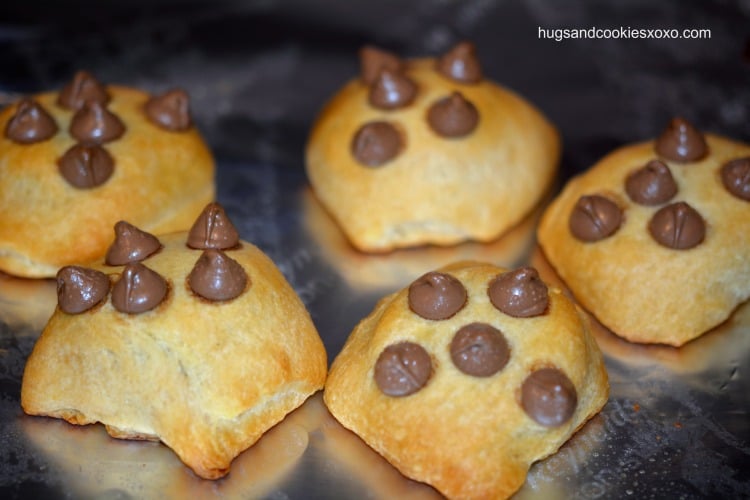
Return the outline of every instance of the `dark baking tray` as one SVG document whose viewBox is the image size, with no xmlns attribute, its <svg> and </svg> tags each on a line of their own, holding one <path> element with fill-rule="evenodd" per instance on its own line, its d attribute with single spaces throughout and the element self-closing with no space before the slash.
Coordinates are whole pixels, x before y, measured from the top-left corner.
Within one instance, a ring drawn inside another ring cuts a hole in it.
<svg viewBox="0 0 750 500">
<path fill-rule="evenodd" d="M 357 48 L 366 43 L 378 44 L 408 57 L 436 54 L 465 37 L 476 42 L 486 74 L 530 99 L 560 128 L 564 142 L 560 184 L 619 145 L 653 137 L 673 115 L 684 115 L 704 129 L 750 141 L 750 7 L 747 2 L 593 2 L 419 0 L 414 2 L 193 1 L 47 2 L 29 1 L 0 6 L 0 100 L 5 104 L 23 94 L 58 87 L 77 69 L 88 68 L 104 81 L 138 86 L 156 92 L 180 84 L 192 94 L 194 116 L 218 160 L 218 196 L 245 239 L 255 243 L 271 256 L 306 303 L 333 360 L 355 323 L 369 312 L 378 298 L 403 286 L 423 272 L 454 260 L 472 258 L 509 266 L 531 262 L 553 281 L 555 277 L 533 239 L 538 211 L 497 242 L 400 251 L 371 257 L 354 251 L 310 191 L 304 173 L 303 148 L 312 121 L 325 100 L 358 71 Z M 407 479 L 329 416 L 318 393 L 235 461 L 229 477 L 215 482 L 199 480 L 162 444 L 111 440 L 100 426 L 74 427 L 61 421 L 25 416 L 18 405 L 24 363 L 55 302 L 54 283 L 0 276 L 0 498 L 49 498 L 438 498 L 435 490 Z M 750 306 L 744 304 L 724 325 L 682 348 L 628 344 L 600 326 L 595 329 L 610 374 L 611 394 L 608 405 L 556 454 L 533 466 L 517 498 L 750 498 Z M 711 29 L 711 39 L 594 39 L 557 41 L 539 38 L 539 28 Z"/>
</svg>

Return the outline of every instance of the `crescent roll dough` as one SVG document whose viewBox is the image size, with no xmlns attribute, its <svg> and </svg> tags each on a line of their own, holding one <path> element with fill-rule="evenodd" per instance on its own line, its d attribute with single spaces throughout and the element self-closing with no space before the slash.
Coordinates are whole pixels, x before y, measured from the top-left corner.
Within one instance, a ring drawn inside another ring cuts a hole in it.
<svg viewBox="0 0 750 500">
<path fill-rule="evenodd" d="M 324 385 L 327 368 L 325 349 L 304 306 L 272 261 L 252 244 L 242 241 L 220 252 L 219 262 L 232 265 L 215 268 L 205 260 L 204 250 L 187 247 L 187 232 L 159 236 L 160 249 L 134 264 L 112 266 L 99 262 L 87 268 L 102 273 L 106 280 L 101 300 L 83 311 L 70 313 L 64 309 L 78 309 L 98 290 L 97 286 L 76 288 L 90 291 L 77 296 L 66 291 L 73 281 L 87 281 L 82 268 L 64 267 L 59 276 L 73 269 L 72 279 L 58 282 L 60 302 L 29 357 L 23 379 L 21 401 L 25 413 L 62 418 L 73 424 L 104 423 L 109 434 L 118 438 L 160 440 L 169 447 L 199 476 L 213 480 L 226 474 L 233 458 L 256 442 L 263 434 Z M 230 282 L 233 298 L 207 299 L 201 272 L 214 284 Z M 166 282 L 166 294 L 160 301 L 148 302 L 160 282 L 159 276 Z M 226 273 L 242 274 L 246 275 L 239 281 L 226 277 Z M 138 308 L 151 307 L 142 313 L 134 310 Z"/>
<path fill-rule="evenodd" d="M 333 416 L 408 477 L 431 485 L 450 498 L 506 498 L 523 485 L 530 465 L 554 452 L 606 403 L 609 387 L 602 356 L 590 332 L 587 317 L 559 290 L 545 285 L 532 267 L 512 271 L 487 264 L 463 261 L 424 275 L 407 288 L 381 299 L 372 312 L 356 326 L 332 365 L 323 396 Z"/>
<path fill-rule="evenodd" d="M 686 159 L 669 153 L 667 137 L 625 146 L 604 157 L 588 171 L 571 180 L 544 213 L 538 231 L 538 239 L 545 255 L 580 303 L 616 334 L 631 341 L 681 346 L 726 320 L 735 308 L 750 297 L 750 146 L 712 134 L 703 136 L 684 121 L 676 120 L 675 124 L 693 132 L 693 142 L 682 132 L 682 140 L 671 143 L 674 152 L 688 150 L 692 143 L 699 144 L 702 156 Z"/>
<path fill-rule="evenodd" d="M 0 111 L 0 265 L 0 270 L 22 277 L 52 277 L 63 265 L 93 260 L 102 256 L 111 242 L 113 225 L 121 218 L 156 234 L 185 230 L 215 194 L 213 157 L 195 126 L 173 131 L 149 120 L 144 109 L 151 96 L 138 90 L 109 84 L 105 89 L 110 99 L 100 108 L 78 120 L 73 120 L 79 110 L 63 107 L 58 101 L 61 92 L 50 92 L 32 96 L 38 107 L 21 114 L 25 99 Z M 97 153 L 78 153 L 79 162 L 68 175 L 79 175 L 73 182 L 87 181 L 100 173 L 84 170 L 107 154 L 113 164 L 104 181 L 98 179 L 84 187 L 74 185 L 62 173 L 61 160 L 73 147 L 85 145 L 98 147 Z M 39 114 L 49 117 L 46 135 L 34 138 L 35 130 L 32 123 Z M 9 138 L 8 129 L 17 131 L 18 138 L 24 140 L 24 133 L 36 142 L 21 142 Z M 30 123 L 19 119 L 15 127 L 10 125 L 20 114 L 29 117 Z M 102 133 L 113 128 L 115 136 L 108 137 Z M 72 128 L 74 121 L 81 125 Z"/>
</svg>

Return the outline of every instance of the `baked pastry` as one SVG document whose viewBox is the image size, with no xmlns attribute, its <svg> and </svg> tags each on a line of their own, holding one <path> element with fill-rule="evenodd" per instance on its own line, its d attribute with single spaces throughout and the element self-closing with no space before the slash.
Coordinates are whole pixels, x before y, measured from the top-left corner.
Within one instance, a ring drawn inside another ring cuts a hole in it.
<svg viewBox="0 0 750 500">
<path fill-rule="evenodd" d="M 448 245 L 467 240 L 487 242 L 496 238 L 522 220 L 545 194 L 555 175 L 561 145 L 556 130 L 538 110 L 521 97 L 484 77 L 472 43 L 462 42 L 441 57 L 405 61 L 388 52 L 366 46 L 360 53 L 362 69 L 361 76 L 348 82 L 322 110 L 313 127 L 306 149 L 306 168 L 312 188 L 355 247 L 362 251 L 377 252 L 426 244 Z"/>
<path fill-rule="evenodd" d="M 87 72 L 80 72 L 59 92 L 48 92 L 23 99 L 0 112 L 0 270 L 22 277 L 53 277 L 63 265 L 93 260 L 102 256 L 111 242 L 113 224 L 124 219 L 147 231 L 163 233 L 187 229 L 206 204 L 214 199 L 215 191 L 213 158 L 197 129 L 191 124 L 188 97 L 184 91 L 174 90 L 158 96 L 151 96 L 138 90 L 114 85 L 103 85 Z"/>
<path fill-rule="evenodd" d="M 219 205 L 211 203 L 189 231 L 155 237 L 128 224 L 118 224 L 118 234 L 104 261 L 88 266 L 66 266 L 58 272 L 58 306 L 29 357 L 22 382 L 21 401 L 25 413 L 62 418 L 73 424 L 103 423 L 112 437 L 163 441 L 200 477 L 214 479 L 227 474 L 231 460 L 324 385 L 327 367 L 325 349 L 304 306 L 273 262 L 254 245 L 240 240 L 236 231 Z"/>
<path fill-rule="evenodd" d="M 680 346 L 723 322 L 750 295 L 750 146 L 715 135 L 702 133 L 684 119 L 677 118 L 672 120 L 658 139 L 622 147 L 602 159 L 588 171 L 571 180 L 545 211 L 538 230 L 539 243 L 550 262 L 581 304 L 615 333 L 631 341 Z"/>
<path fill-rule="evenodd" d="M 357 325 L 331 367 L 324 394 L 325 402 L 335 419 L 358 435 L 408 477 L 428 483 L 450 498 L 503 498 L 511 495 L 523 484 L 530 464 L 555 452 L 578 429 L 606 403 L 609 385 L 601 354 L 589 330 L 588 318 L 560 290 L 546 286 L 534 268 L 524 267 L 510 271 L 490 264 L 463 261 L 423 275 L 405 289 L 381 299 L 372 313 Z"/>
</svg>

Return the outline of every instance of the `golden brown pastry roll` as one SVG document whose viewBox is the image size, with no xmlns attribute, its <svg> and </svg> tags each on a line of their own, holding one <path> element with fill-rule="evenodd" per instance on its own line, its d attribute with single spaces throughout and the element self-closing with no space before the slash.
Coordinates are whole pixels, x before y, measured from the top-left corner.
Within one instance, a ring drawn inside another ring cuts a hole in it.
<svg viewBox="0 0 750 500">
<path fill-rule="evenodd" d="M 506 498 L 523 485 L 530 464 L 553 453 L 607 402 L 609 386 L 602 356 L 592 336 L 588 319 L 560 290 L 545 285 L 534 268 L 526 267 L 510 270 L 488 264 L 461 262 L 427 273 L 403 289 L 380 300 L 373 311 L 357 325 L 331 367 L 323 398 L 334 417 L 410 478 L 430 484 L 449 498 Z"/>
<path fill-rule="evenodd" d="M 188 95 L 184 91 L 174 90 L 158 96 L 151 96 L 138 90 L 114 85 L 103 85 L 87 72 L 79 72 L 62 90 L 40 94 L 23 99 L 0 111 L 0 270 L 23 277 L 53 277 L 62 266 L 102 257 L 112 240 L 112 227 L 119 220 L 126 220 L 147 231 L 162 233 L 185 230 L 215 194 L 214 163 L 211 153 L 190 118 Z"/>
<path fill-rule="evenodd" d="M 103 423 L 112 437 L 160 440 L 200 477 L 214 479 L 227 474 L 232 460 L 324 384 L 327 368 L 325 349 L 302 302 L 270 259 L 252 244 L 241 240 L 219 204 L 209 204 L 189 232 L 181 232 L 155 237 L 131 225 L 119 224 L 118 235 L 104 259 L 89 266 L 65 266 L 58 274 L 58 305 L 27 361 L 22 384 L 21 403 L 26 413 L 62 418 L 73 424 Z"/>
<path fill-rule="evenodd" d="M 315 194 L 335 218 L 353 245 L 360 250 L 378 252 L 425 244 L 449 245 L 467 240 L 488 241 L 495 239 L 523 219 L 541 199 L 555 176 L 560 149 L 560 139 L 554 127 L 531 103 L 484 77 L 473 45 L 465 41 L 439 58 L 402 60 L 390 53 L 366 46 L 361 52 L 362 74 L 349 82 L 326 104 L 313 126 L 306 150 L 307 173 Z"/>
<path fill-rule="evenodd" d="M 750 146 L 712 134 L 703 134 L 687 121 L 678 118 L 673 120 L 656 140 L 624 146 L 603 158 L 589 170 L 571 180 L 545 211 L 538 230 L 539 243 L 550 262 L 581 304 L 615 333 L 631 341 L 681 346 L 724 321 L 738 305 L 750 296 Z"/>
</svg>

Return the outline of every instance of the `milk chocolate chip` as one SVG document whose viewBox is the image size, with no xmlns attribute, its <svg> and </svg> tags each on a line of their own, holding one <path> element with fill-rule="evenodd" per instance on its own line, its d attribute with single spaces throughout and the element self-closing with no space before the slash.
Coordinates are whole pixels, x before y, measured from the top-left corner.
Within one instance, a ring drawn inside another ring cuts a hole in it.
<svg viewBox="0 0 750 500">
<path fill-rule="evenodd" d="M 454 92 L 450 96 L 443 98 L 432 104 L 428 111 L 427 119 L 430 126 L 438 135 L 449 138 L 465 136 L 472 132 L 477 126 L 479 119 L 479 115 L 477 109 L 470 101 L 466 100 L 460 92 Z"/>
<path fill-rule="evenodd" d="M 677 185 L 668 167 L 664 162 L 657 160 L 651 160 L 643 167 L 629 174 L 625 182 L 626 192 L 633 201 L 642 205 L 656 205 L 664 203 L 671 199 L 677 192 Z"/>
<path fill-rule="evenodd" d="M 75 73 L 74 77 L 68 84 L 64 86 L 59 95 L 57 100 L 57 104 L 64 108 L 72 110 L 77 110 L 81 108 L 85 102 L 97 102 L 103 106 L 109 102 L 110 98 L 105 88 L 93 75 L 86 71 L 82 70 Z"/>
<path fill-rule="evenodd" d="M 459 280 L 448 274 L 436 272 L 428 272 L 413 282 L 408 288 L 408 301 L 410 309 L 416 314 L 423 318 L 431 320 L 442 320 L 450 318 L 463 308 L 467 300 L 467 291 Z"/>
<path fill-rule="evenodd" d="M 549 299 L 547 286 L 541 279 L 536 269 L 529 267 L 524 267 L 498 275 L 490 282 L 487 292 L 491 302 L 500 311 L 514 317 L 530 317 L 542 315 L 547 310 Z"/>
<path fill-rule="evenodd" d="M 373 46 L 365 46 L 360 49 L 359 53 L 361 69 L 361 79 L 368 86 L 374 83 L 380 73 L 384 70 L 388 70 L 392 72 L 401 72 L 404 65 L 400 58 L 392 53 Z"/>
<path fill-rule="evenodd" d="M 457 45 L 438 59 L 437 66 L 437 70 L 443 75 L 449 78 L 462 83 L 478 83 L 482 78 L 482 72 L 480 63 L 476 53 L 476 49 L 473 43 L 465 41 Z"/>
<path fill-rule="evenodd" d="M 239 236 L 238 232 L 225 212 L 224 208 L 219 203 L 213 202 L 206 206 L 193 225 L 188 235 L 187 244 L 190 248 L 199 249 L 227 249 L 235 247 L 239 244 Z"/>
<path fill-rule="evenodd" d="M 106 264 L 114 266 L 124 265 L 129 263 L 138 262 L 143 260 L 156 252 L 161 248 L 161 244 L 157 237 L 136 227 L 125 221 L 120 221 L 115 224 L 114 230 L 115 232 L 115 239 L 108 249 L 105 259 Z"/>
<path fill-rule="evenodd" d="M 110 287 L 110 282 L 108 276 L 96 270 L 77 266 L 65 266 L 59 270 L 56 277 L 57 281 L 57 289 L 58 305 L 63 312 L 70 314 L 77 314 L 87 311 L 102 301 L 106 296 Z"/>
<path fill-rule="evenodd" d="M 129 314 L 143 313 L 152 309 L 158 305 L 165 299 L 168 288 L 166 280 L 156 272 L 140 263 L 128 263 L 124 268 L 120 278 L 113 287 L 111 297 L 112 304 L 118 311 Z"/>
<path fill-rule="evenodd" d="M 750 201 L 750 157 L 745 157 L 732 160 L 723 165 L 721 169 L 721 175 L 723 184 L 729 193 L 736 197 L 746 201 Z"/>
<path fill-rule="evenodd" d="M 58 130 L 58 126 L 52 117 L 39 103 L 32 99 L 28 98 L 24 98 L 18 102 L 16 112 L 7 123 L 5 129 L 5 136 L 9 139 L 17 143 L 24 144 L 30 144 L 47 140 L 55 135 Z"/>
<path fill-rule="evenodd" d="M 657 243 L 669 248 L 682 250 L 692 248 L 701 243 L 705 236 L 705 222 L 701 215 L 686 202 L 676 202 L 662 208 L 655 213 L 649 223 L 648 228 L 650 233 Z"/>
<path fill-rule="evenodd" d="M 683 163 L 697 161 L 704 157 L 708 152 L 708 147 L 702 133 L 696 129 L 693 125 L 683 118 L 675 118 L 670 121 L 667 127 L 658 138 L 655 144 L 655 151 L 661 156 L 667 159 Z"/>
<path fill-rule="evenodd" d="M 383 165 L 398 155 L 403 147 L 401 135 L 397 129 L 390 123 L 382 121 L 375 121 L 364 124 L 356 133 L 352 140 L 351 149 L 353 155 L 358 162 L 364 165 L 372 167 Z"/>
<path fill-rule="evenodd" d="M 507 341 L 499 330 L 485 323 L 472 323 L 462 327 L 455 335 L 450 346 L 451 359 L 456 367 L 465 374 L 478 377 L 488 377 L 498 372 L 508 363 L 510 351 Z"/>
<path fill-rule="evenodd" d="M 121 137 L 125 131 L 125 127 L 121 120 L 113 113 L 95 101 L 86 101 L 83 105 L 74 115 L 71 121 L 69 129 L 70 134 L 76 139 L 85 143 L 93 143 L 100 144 L 112 141 Z"/>
<path fill-rule="evenodd" d="M 407 396 L 420 390 L 428 381 L 432 373 L 432 367 L 431 358 L 424 348 L 413 342 L 402 342 L 385 348 L 376 361 L 374 369 L 374 378 L 377 385 L 384 394 L 395 397 Z"/>
<path fill-rule="evenodd" d="M 568 421 L 574 413 L 577 405 L 577 395 L 575 387 L 568 377 L 561 370 L 554 368 L 543 368 L 530 374 L 523 383 L 521 389 L 521 406 L 529 417 L 539 424 L 546 427 L 557 427 Z"/>
<path fill-rule="evenodd" d="M 83 189 L 96 187 L 106 182 L 112 174 L 114 169 L 114 160 L 105 148 L 98 145 L 76 144 L 68 149 L 58 161 L 58 166 L 61 174 L 72 186 Z"/>
<path fill-rule="evenodd" d="M 226 255 L 223 251 L 214 249 L 207 249 L 201 255 L 188 276 L 188 283 L 193 292 L 208 300 L 215 301 L 224 301 L 232 299 L 240 295 L 246 288 L 248 277 L 242 266 L 236 261 Z"/>
<path fill-rule="evenodd" d="M 572 234 L 578 239 L 585 242 L 594 242 L 605 238 L 615 233 L 620 226 L 623 216 L 622 212 L 617 204 L 604 196 L 596 195 L 584 195 L 578 201 L 572 211 L 569 220 L 569 228 Z"/>
<path fill-rule="evenodd" d="M 409 105 L 415 98 L 417 91 L 416 84 L 406 76 L 399 73 L 384 69 L 379 75 L 370 87 L 369 98 L 369 103 L 376 108 L 389 110 L 395 109 Z"/>
<path fill-rule="evenodd" d="M 161 95 L 152 97 L 147 101 L 144 107 L 147 117 L 151 122 L 160 127 L 170 131 L 187 131 L 192 125 L 189 104 L 189 95 L 182 89 L 173 89 Z"/>
</svg>

